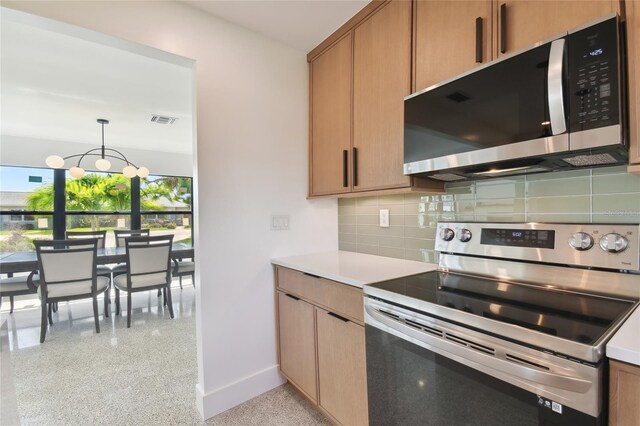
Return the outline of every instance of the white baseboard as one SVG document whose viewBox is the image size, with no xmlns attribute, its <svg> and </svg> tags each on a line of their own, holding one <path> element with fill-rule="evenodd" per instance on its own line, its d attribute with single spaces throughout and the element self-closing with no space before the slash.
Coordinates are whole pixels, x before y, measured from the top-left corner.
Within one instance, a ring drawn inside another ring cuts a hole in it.
<svg viewBox="0 0 640 426">
<path fill-rule="evenodd" d="M 196 384 L 196 392 L 197 404 L 201 417 L 205 420 L 223 412 L 259 395 L 283 384 L 287 381 L 280 373 L 277 365 L 275 365 L 232 383 L 205 394 L 200 384 Z"/>
</svg>

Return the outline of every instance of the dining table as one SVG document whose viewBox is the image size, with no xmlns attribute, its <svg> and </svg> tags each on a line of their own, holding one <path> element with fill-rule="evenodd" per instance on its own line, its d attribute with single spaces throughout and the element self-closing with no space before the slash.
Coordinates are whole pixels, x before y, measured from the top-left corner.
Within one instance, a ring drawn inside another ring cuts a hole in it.
<svg viewBox="0 0 640 426">
<path fill-rule="evenodd" d="M 5 274 L 11 274 L 19 272 L 28 272 L 37 270 L 38 266 L 37 255 L 35 251 L 29 251 L 25 252 L 5 252 L 0 254 L 0 273 Z M 101 265 L 108 264 L 122 263 L 127 261 L 126 251 L 126 247 L 107 247 L 97 249 L 97 263 Z M 183 243 L 175 243 L 172 245 L 171 256 L 172 259 L 180 260 L 186 258 L 193 258 L 194 254 L 194 247 Z"/>
</svg>

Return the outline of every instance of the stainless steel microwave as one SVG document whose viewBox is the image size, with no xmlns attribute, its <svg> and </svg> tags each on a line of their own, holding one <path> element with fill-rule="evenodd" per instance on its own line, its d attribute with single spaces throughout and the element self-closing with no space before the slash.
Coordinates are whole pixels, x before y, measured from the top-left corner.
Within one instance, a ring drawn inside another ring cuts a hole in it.
<svg viewBox="0 0 640 426">
<path fill-rule="evenodd" d="M 586 26 L 581 27 L 529 48 L 408 96 L 404 102 L 404 174 L 417 174 L 445 181 L 610 165 L 626 163 L 628 158 L 625 123 L 626 104 L 625 87 L 624 39 L 617 16 L 610 15 Z"/>
</svg>

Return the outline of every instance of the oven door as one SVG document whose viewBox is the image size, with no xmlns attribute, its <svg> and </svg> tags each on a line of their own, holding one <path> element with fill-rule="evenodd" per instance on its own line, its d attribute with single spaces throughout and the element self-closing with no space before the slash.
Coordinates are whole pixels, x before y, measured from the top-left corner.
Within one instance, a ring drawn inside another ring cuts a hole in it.
<svg viewBox="0 0 640 426">
<path fill-rule="evenodd" d="M 602 409 L 600 382 L 602 369 L 562 360 L 557 367 L 552 362 L 554 357 L 545 354 L 534 364 L 531 360 L 531 349 L 526 348 L 516 356 L 514 351 L 496 344 L 496 338 L 480 341 L 476 332 L 465 333 L 449 327 L 441 321 L 428 318 L 402 308 L 367 298 L 365 308 L 365 322 L 369 411 L 370 425 L 583 425 L 604 425 L 606 414 Z M 598 416 L 591 415 L 566 405 L 570 400 L 599 412 Z M 497 359 L 498 355 L 512 358 L 513 363 Z"/>
</svg>

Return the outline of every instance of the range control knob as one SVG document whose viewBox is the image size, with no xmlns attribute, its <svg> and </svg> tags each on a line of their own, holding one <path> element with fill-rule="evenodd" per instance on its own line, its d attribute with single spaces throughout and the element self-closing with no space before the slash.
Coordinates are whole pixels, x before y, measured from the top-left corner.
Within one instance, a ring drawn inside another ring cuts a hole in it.
<svg viewBox="0 0 640 426">
<path fill-rule="evenodd" d="M 471 231 L 465 228 L 461 229 L 458 234 L 458 239 L 462 242 L 467 242 L 471 240 L 472 236 L 472 235 Z"/>
<path fill-rule="evenodd" d="M 449 228 L 442 228 L 440 232 L 440 238 L 445 241 L 450 241 L 454 238 L 454 234 L 455 235 L 453 230 Z"/>
<path fill-rule="evenodd" d="M 600 240 L 599 244 L 602 249 L 607 252 L 614 253 L 619 253 L 627 249 L 629 243 L 628 239 L 621 235 L 616 233 L 610 233 L 603 236 Z"/>
<path fill-rule="evenodd" d="M 594 244 L 594 240 L 592 236 L 587 233 L 582 232 L 578 232 L 571 235 L 569 242 L 570 246 L 576 250 L 580 251 L 584 251 L 588 250 L 592 248 Z"/>
</svg>

